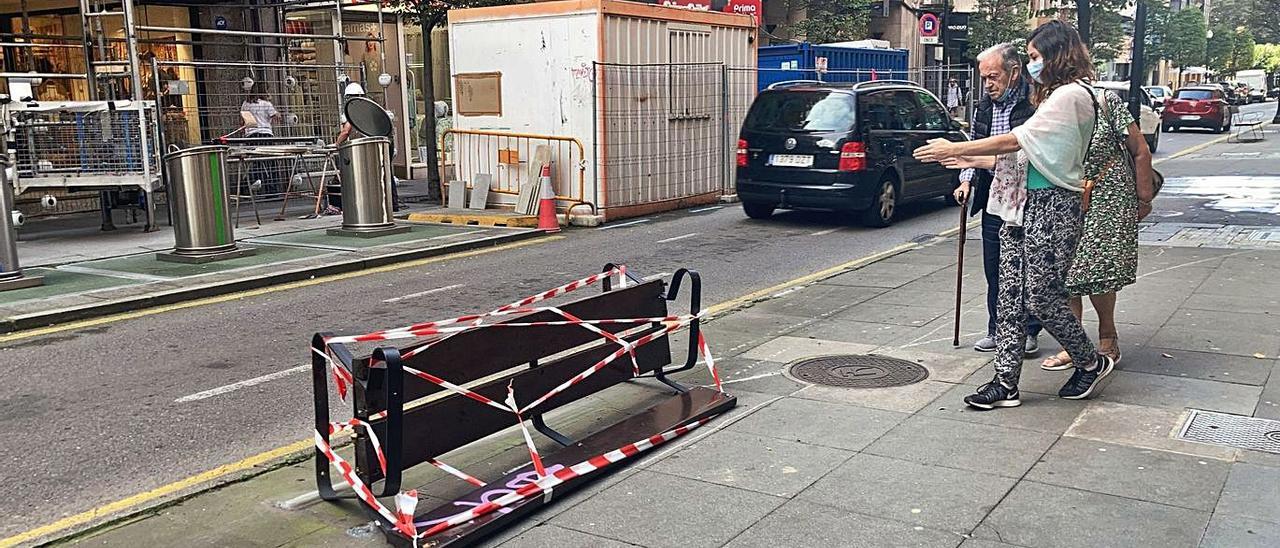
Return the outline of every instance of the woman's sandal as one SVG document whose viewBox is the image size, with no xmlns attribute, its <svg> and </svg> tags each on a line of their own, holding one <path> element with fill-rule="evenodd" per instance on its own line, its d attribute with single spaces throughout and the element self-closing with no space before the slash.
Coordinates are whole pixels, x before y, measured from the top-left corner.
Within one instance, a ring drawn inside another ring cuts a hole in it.
<svg viewBox="0 0 1280 548">
<path fill-rule="evenodd" d="M 1060 352 L 1045 359 L 1041 365 L 1041 369 L 1048 371 L 1060 371 L 1074 368 L 1073 361 L 1069 354 L 1065 351 Z"/>
<path fill-rule="evenodd" d="M 1121 359 L 1121 355 L 1120 346 L 1118 342 L 1118 337 L 1113 336 L 1111 337 L 1100 337 L 1098 350 L 1100 354 L 1102 354 L 1112 358 L 1113 362 L 1118 364 Z M 1110 341 L 1110 345 L 1104 344 L 1108 341 Z"/>
</svg>

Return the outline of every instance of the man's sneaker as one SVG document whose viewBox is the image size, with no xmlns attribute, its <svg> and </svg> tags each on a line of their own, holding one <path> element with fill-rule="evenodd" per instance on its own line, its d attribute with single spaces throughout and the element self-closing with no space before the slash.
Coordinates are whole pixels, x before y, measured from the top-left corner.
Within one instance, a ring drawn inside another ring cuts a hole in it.
<svg viewBox="0 0 1280 548">
<path fill-rule="evenodd" d="M 1030 358 L 1038 354 L 1039 350 L 1038 336 L 1033 336 L 1029 335 L 1026 340 L 1024 348 L 1024 356 Z"/>
<path fill-rule="evenodd" d="M 1020 405 L 1020 395 L 1016 387 L 1006 387 L 997 377 L 990 382 L 979 387 L 976 393 L 963 399 L 966 404 L 973 407 L 987 410 L 997 408 L 1016 407 Z"/>
<path fill-rule="evenodd" d="M 995 337 L 990 336 L 986 336 L 976 342 L 973 349 L 980 352 L 994 352 L 997 348 Z"/>
<path fill-rule="evenodd" d="M 1080 368 L 1076 368 L 1071 378 L 1059 391 L 1059 396 L 1065 399 L 1083 399 L 1088 398 L 1099 389 L 1102 381 L 1113 371 L 1115 364 L 1113 359 L 1099 352 L 1097 356 L 1097 367 L 1091 371 Z"/>
</svg>

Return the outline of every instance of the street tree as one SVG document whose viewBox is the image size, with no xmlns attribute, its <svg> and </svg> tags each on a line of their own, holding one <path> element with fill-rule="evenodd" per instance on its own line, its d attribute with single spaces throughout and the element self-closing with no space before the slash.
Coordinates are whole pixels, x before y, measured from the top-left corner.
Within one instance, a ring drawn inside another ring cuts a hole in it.
<svg viewBox="0 0 1280 548">
<path fill-rule="evenodd" d="M 1144 54 L 1148 65 L 1152 65 L 1158 60 L 1168 60 L 1170 55 L 1166 47 L 1169 40 L 1169 33 L 1173 12 L 1165 1 L 1158 0 L 1147 1 L 1146 48 Z"/>
<path fill-rule="evenodd" d="M 1256 43 L 1253 34 L 1248 27 L 1238 27 L 1234 37 L 1230 71 L 1236 71 L 1245 70 L 1253 68 Z"/>
<path fill-rule="evenodd" d="M 423 123 L 426 125 L 421 133 L 430 137 L 419 145 L 426 148 L 426 157 L 422 159 L 428 166 L 427 173 L 430 188 L 438 188 L 440 183 L 439 162 L 439 144 L 436 138 L 437 128 L 434 112 L 436 93 L 432 71 L 433 46 L 432 41 L 432 31 L 446 22 L 448 10 L 453 9 L 494 6 L 526 3 L 531 0 L 383 0 L 385 7 L 401 16 L 404 21 L 409 24 L 419 25 L 422 30 L 422 44 L 424 72 L 420 89 L 424 103 Z"/>
<path fill-rule="evenodd" d="M 1183 72 L 1190 67 L 1202 65 L 1205 61 L 1206 51 L 1206 21 L 1203 13 L 1197 9 L 1183 9 L 1172 14 L 1166 27 L 1162 34 L 1162 50 L 1164 57 L 1179 68 L 1179 76 L 1178 83 L 1181 84 Z"/>
<path fill-rule="evenodd" d="M 1280 44 L 1257 44 L 1254 48 L 1254 60 L 1253 67 L 1262 69 L 1269 73 L 1280 72 Z"/>
<path fill-rule="evenodd" d="M 1260 16 L 1247 24 L 1254 30 L 1255 37 L 1259 42 L 1276 44 L 1280 42 L 1280 17 L 1275 16 L 1280 13 L 1280 0 L 1254 0 L 1255 14 Z"/>
<path fill-rule="evenodd" d="M 807 42 L 822 43 L 867 39 L 867 31 L 873 0 L 786 0 L 788 10 L 804 9 L 805 18 L 787 25 L 792 36 L 802 36 Z"/>
<path fill-rule="evenodd" d="M 1000 43 L 1017 41 L 1027 36 L 1028 3 L 1023 0 L 978 0 L 975 12 L 969 16 L 969 37 L 972 47 L 979 51 Z"/>
<path fill-rule="evenodd" d="M 1126 34 L 1124 28 L 1125 19 L 1119 12 L 1132 2 L 1128 0 L 1087 0 L 1079 2 L 1067 0 L 1052 7 L 1038 12 L 1039 16 L 1056 17 L 1075 25 L 1081 32 L 1082 39 L 1089 45 L 1094 61 L 1103 62 L 1117 58 L 1125 45 Z M 1086 20 L 1080 18 L 1084 14 L 1088 22 L 1083 24 Z M 1082 11 L 1080 6 L 1086 6 Z"/>
<path fill-rule="evenodd" d="M 1220 25 L 1210 28 L 1211 37 L 1207 38 L 1205 60 L 1205 66 L 1211 70 L 1220 74 L 1230 71 L 1235 50 L 1236 33 L 1233 29 Z"/>
</svg>

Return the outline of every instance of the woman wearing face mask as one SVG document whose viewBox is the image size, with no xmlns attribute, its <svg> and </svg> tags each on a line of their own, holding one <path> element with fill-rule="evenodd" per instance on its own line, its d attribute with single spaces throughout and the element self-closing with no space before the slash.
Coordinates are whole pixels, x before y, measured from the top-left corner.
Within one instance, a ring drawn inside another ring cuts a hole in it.
<svg viewBox="0 0 1280 548">
<path fill-rule="evenodd" d="M 1093 77 L 1093 62 L 1076 29 L 1056 19 L 1038 27 L 1028 38 L 1028 74 L 1033 81 L 1032 100 L 1038 111 L 1025 123 L 1007 134 L 966 142 L 951 142 L 937 138 L 914 152 L 917 159 L 928 162 L 942 162 L 950 167 L 986 167 L 995 164 L 998 179 L 1014 173 L 1025 183 L 1000 196 L 1008 211 L 1000 234 L 1001 244 L 995 377 L 964 400 L 971 407 L 983 409 L 1020 406 L 1019 384 L 1028 313 L 1035 315 L 1072 358 L 1076 370 L 1058 394 L 1067 400 L 1091 397 L 1115 366 L 1109 357 L 1099 354 L 1068 305 L 1066 278 L 1080 237 L 1083 220 L 1081 200 L 1084 155 L 1094 127 L 1093 91 L 1086 81 Z M 996 163 L 985 156 L 1002 155 Z"/>
</svg>

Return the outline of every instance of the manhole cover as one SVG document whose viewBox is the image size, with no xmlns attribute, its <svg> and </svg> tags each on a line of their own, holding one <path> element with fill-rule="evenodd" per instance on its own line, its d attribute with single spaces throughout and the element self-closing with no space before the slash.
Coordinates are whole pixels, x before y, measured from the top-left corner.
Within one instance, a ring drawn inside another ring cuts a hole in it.
<svg viewBox="0 0 1280 548">
<path fill-rule="evenodd" d="M 922 381 L 928 377 L 928 370 L 917 364 L 906 360 L 874 355 L 839 355 L 804 359 L 794 364 L 790 369 L 791 375 L 800 380 L 819 385 L 847 388 L 878 388 L 909 385 Z"/>
<path fill-rule="evenodd" d="M 1198 410 L 1192 410 L 1179 434 L 1179 438 L 1190 441 L 1275 453 L 1280 453 L 1280 421 L 1234 415 Z"/>
</svg>

